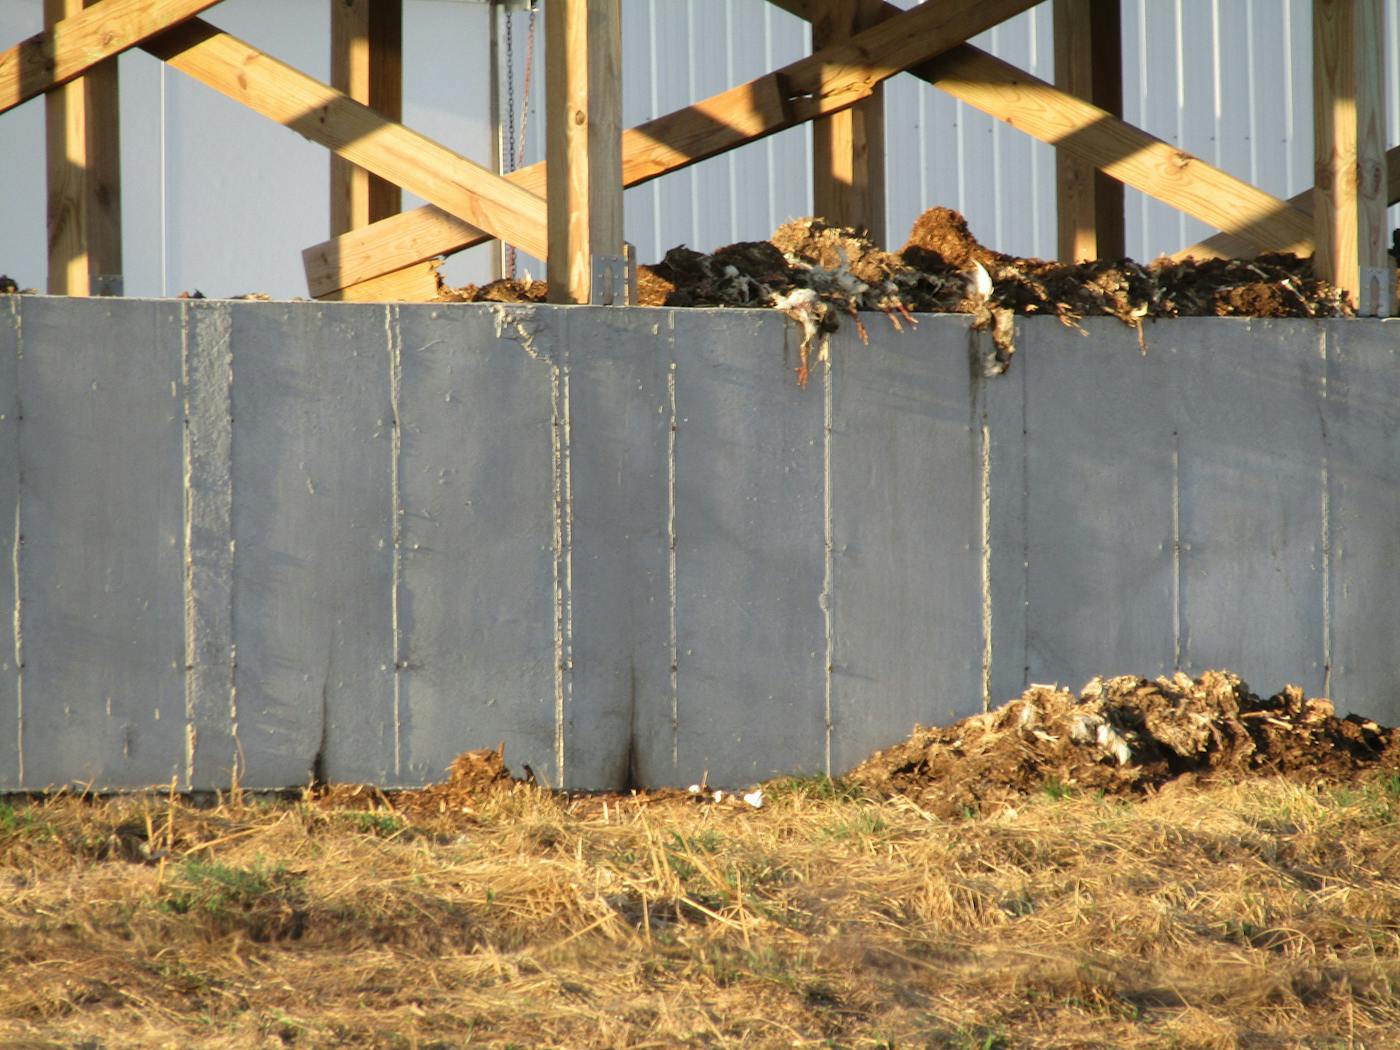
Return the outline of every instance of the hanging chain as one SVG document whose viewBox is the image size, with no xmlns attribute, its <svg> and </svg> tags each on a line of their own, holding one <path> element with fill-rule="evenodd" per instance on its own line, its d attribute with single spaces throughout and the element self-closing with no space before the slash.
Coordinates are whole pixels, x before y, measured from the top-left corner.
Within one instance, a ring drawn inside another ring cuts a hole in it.
<svg viewBox="0 0 1400 1050">
<path fill-rule="evenodd" d="M 524 98 L 523 102 L 516 163 L 517 167 L 523 166 L 526 146 L 526 136 L 530 111 L 531 89 L 535 47 L 537 10 L 533 4 L 529 11 L 527 27 L 527 36 L 523 91 Z"/>
<path fill-rule="evenodd" d="M 506 81 L 505 142 L 502 159 L 505 172 L 510 173 L 518 168 L 515 128 L 514 56 L 513 43 L 513 15 L 507 6 L 502 11 L 504 24 L 505 76 Z M 516 271 L 516 253 L 514 247 L 506 244 L 503 263 L 503 276 L 514 280 Z"/>
</svg>

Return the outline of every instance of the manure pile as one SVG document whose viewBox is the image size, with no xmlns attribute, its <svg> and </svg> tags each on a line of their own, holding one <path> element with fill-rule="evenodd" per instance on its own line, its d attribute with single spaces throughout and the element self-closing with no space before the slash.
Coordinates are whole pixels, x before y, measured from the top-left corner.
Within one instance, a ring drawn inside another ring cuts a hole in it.
<svg viewBox="0 0 1400 1050">
<path fill-rule="evenodd" d="M 1310 782 L 1349 782 L 1400 771 L 1400 731 L 1358 716 L 1337 717 L 1329 699 L 1307 697 L 1294 685 L 1266 699 L 1253 694 L 1237 675 L 1212 670 L 1194 679 L 1182 673 L 1153 680 L 1130 676 L 1091 680 L 1080 695 L 1053 686 L 1034 686 L 1002 707 L 943 728 L 916 729 L 908 740 L 874 754 L 849 774 L 848 780 L 879 795 L 903 794 L 942 817 L 1011 805 L 1037 790 L 1090 791 L 1128 797 L 1257 775 L 1277 775 Z"/>
<path fill-rule="evenodd" d="M 915 323 L 912 313 L 969 313 L 976 329 L 991 331 L 996 354 L 985 363 L 988 374 L 1004 372 L 1014 351 L 1014 316 L 1049 314 L 1070 325 L 1087 316 L 1111 316 L 1139 329 L 1144 319 L 1189 316 L 1297 317 L 1316 318 L 1354 316 L 1354 310 L 1341 290 L 1314 277 L 1311 258 L 1271 253 L 1252 259 L 1160 260 L 1144 265 L 1125 258 L 1072 264 L 1013 256 L 986 248 L 973 236 L 960 212 L 937 206 L 919 216 L 899 253 L 884 250 L 858 231 L 813 218 L 796 219 L 779 227 L 768 241 L 738 242 L 706 255 L 682 245 L 668 251 L 660 262 L 638 267 L 638 299 L 641 306 L 763 308 L 781 310 L 803 326 L 799 382 L 806 383 L 811 349 L 825 353 L 825 338 L 847 318 L 863 339 L 867 335 L 860 311 L 882 311 L 897 330 Z M 526 278 L 441 290 L 442 301 L 545 302 L 547 283 Z"/>
</svg>

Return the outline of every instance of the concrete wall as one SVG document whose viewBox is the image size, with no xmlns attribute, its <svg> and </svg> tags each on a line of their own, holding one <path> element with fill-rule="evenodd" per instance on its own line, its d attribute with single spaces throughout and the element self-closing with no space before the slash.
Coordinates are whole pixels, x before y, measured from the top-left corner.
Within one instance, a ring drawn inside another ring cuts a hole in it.
<svg viewBox="0 0 1400 1050">
<path fill-rule="evenodd" d="M 842 770 L 921 723 L 948 721 L 1016 695 L 1028 681 L 1081 685 L 1090 675 L 1231 667 L 1264 692 L 1291 681 L 1388 722 L 1399 721 L 1400 553 L 1400 324 L 1196 319 L 1150 325 L 1143 355 L 1134 332 L 1113 321 L 1024 320 L 1010 373 L 982 379 L 983 339 L 960 317 L 927 317 L 905 335 L 872 317 L 868 347 L 843 331 L 806 390 L 794 385 L 796 331 L 777 313 L 733 311 L 4 298 L 0 298 L 0 520 L 14 523 L 1 583 L 0 784 L 6 790 L 73 782 L 123 788 L 176 779 L 183 787 L 270 786 L 302 784 L 312 775 L 406 786 L 435 780 L 458 751 L 506 742 L 508 762 L 569 786 L 744 782 L 785 770 Z"/>
</svg>

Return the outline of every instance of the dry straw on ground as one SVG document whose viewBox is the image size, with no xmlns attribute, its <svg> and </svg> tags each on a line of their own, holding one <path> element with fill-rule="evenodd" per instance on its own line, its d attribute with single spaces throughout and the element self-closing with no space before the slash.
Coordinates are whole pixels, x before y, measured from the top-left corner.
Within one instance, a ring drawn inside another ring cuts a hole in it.
<svg viewBox="0 0 1400 1050">
<path fill-rule="evenodd" d="M 0 801 L 0 1047 L 615 1047 L 1290 1048 L 1383 1050 L 1400 1042 L 1400 789 L 1389 732 L 1340 719 L 1294 690 L 1261 700 L 1228 674 L 1197 679 L 1096 679 L 1080 698 L 1040 687 L 995 713 L 920 735 L 864 765 L 854 781 L 784 779 L 765 784 L 763 808 L 692 793 L 571 797 L 510 780 L 496 752 L 478 752 L 457 761 L 447 784 L 394 795 L 343 784 L 286 800 L 236 795 L 198 804 L 171 794 Z M 978 796 L 949 772 L 959 752 L 996 791 Z M 1073 731 L 1083 719 L 1114 727 L 1114 735 Z M 1199 755 L 1230 756 L 1202 779 Z M 1299 757 L 1307 746 L 1318 756 L 1313 777 Z"/>
</svg>

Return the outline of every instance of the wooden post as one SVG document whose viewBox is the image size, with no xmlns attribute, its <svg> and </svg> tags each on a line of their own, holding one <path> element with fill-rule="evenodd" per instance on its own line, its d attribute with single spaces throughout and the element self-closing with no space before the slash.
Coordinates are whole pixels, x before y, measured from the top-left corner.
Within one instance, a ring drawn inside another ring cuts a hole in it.
<svg viewBox="0 0 1400 1050">
<path fill-rule="evenodd" d="M 93 67 L 84 75 L 48 92 L 46 102 L 48 293 L 75 296 L 122 294 L 121 217 L 117 60 L 114 56 Z M 44 21 L 48 27 L 82 10 L 85 0 L 43 0 Z M 87 0 L 86 7 L 98 1 Z"/>
<path fill-rule="evenodd" d="M 545 4 L 548 245 L 547 276 L 551 303 L 627 303 L 629 285 L 623 238 L 623 191 L 621 149 L 620 0 L 550 0 Z"/>
<path fill-rule="evenodd" d="M 402 0 L 331 0 L 331 85 L 394 122 L 401 121 L 402 99 Z M 330 163 L 330 201 L 331 233 L 333 237 L 401 212 L 401 188 L 333 154 Z"/>
<path fill-rule="evenodd" d="M 1387 255 L 1386 202 L 1387 177 L 1384 132 L 1383 0 L 1313 0 L 1314 163 L 1315 274 L 1349 293 L 1361 315 L 1390 316 L 1396 305 L 1394 270 Z"/>
<path fill-rule="evenodd" d="M 846 110 L 813 121 L 813 194 L 815 215 L 829 222 L 865 230 L 876 242 L 885 243 L 885 157 L 883 89 L 882 84 L 866 99 Z M 812 21 L 812 46 L 814 51 L 838 43 L 884 19 L 883 0 L 819 0 Z"/>
<path fill-rule="evenodd" d="M 1120 118 L 1122 114 L 1121 25 L 1120 0 L 1055 0 L 1053 8 L 1055 87 L 1090 102 Z M 1059 149 L 1056 154 L 1059 258 L 1066 263 L 1101 258 L 1120 258 L 1125 255 L 1123 185 L 1098 171 L 1090 164 Z"/>
</svg>

